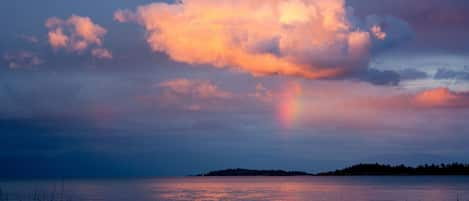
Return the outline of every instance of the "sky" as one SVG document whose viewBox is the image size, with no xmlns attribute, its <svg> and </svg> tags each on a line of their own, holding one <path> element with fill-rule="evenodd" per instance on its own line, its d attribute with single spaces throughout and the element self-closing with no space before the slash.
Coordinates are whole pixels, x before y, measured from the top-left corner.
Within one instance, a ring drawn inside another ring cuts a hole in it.
<svg viewBox="0 0 469 201">
<path fill-rule="evenodd" d="M 415 165 L 430 163 L 469 162 L 469 126 L 467 122 L 469 115 L 469 2 L 464 0 L 240 0 L 190 0 L 170 1 L 120 0 L 110 1 L 12 0 L 0 2 L 0 165 L 0 177 L 116 177 L 139 176 L 180 176 L 227 168 L 281 169 L 317 172 L 368 162 Z"/>
</svg>

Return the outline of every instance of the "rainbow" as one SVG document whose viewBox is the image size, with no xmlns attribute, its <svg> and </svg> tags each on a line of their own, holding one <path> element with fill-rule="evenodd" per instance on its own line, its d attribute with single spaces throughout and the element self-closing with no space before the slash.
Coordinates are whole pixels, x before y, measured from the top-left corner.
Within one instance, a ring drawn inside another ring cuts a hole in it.
<svg viewBox="0 0 469 201">
<path fill-rule="evenodd" d="M 282 98 L 279 104 L 277 109 L 278 113 L 278 120 L 280 121 L 280 125 L 284 128 L 294 128 L 300 118 L 302 110 L 302 95 L 303 91 L 301 85 L 296 82 L 292 83 L 289 83 L 283 92 L 281 96 Z"/>
</svg>

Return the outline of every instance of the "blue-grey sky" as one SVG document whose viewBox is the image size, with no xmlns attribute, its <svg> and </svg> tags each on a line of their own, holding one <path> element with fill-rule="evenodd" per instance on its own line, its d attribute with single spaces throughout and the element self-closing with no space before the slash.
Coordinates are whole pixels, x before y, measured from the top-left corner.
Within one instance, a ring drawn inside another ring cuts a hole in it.
<svg viewBox="0 0 469 201">
<path fill-rule="evenodd" d="M 176 3 L 172 1 L 122 0 L 111 1 L 11 0 L 0 3 L 0 161 L 0 177 L 123 176 L 159 176 L 195 174 L 215 169 L 242 167 L 247 168 L 303 170 L 313 172 L 333 169 L 361 162 L 404 163 L 410 165 L 459 161 L 468 162 L 469 127 L 467 121 L 469 114 L 469 15 L 469 2 L 462 0 L 382 0 L 335 0 L 227 1 L 187 0 Z"/>
</svg>

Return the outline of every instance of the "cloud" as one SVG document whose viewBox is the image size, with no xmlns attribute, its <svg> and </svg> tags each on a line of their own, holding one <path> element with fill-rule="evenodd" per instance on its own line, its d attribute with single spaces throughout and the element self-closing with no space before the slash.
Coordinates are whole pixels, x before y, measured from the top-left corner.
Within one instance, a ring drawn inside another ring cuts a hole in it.
<svg viewBox="0 0 469 201">
<path fill-rule="evenodd" d="M 33 53 L 26 51 L 19 51 L 21 52 L 13 53 L 5 53 L 3 57 L 4 61 L 8 63 L 8 67 L 12 69 L 28 67 L 39 65 L 44 63 L 44 60 L 38 56 Z"/>
<path fill-rule="evenodd" d="M 294 127 L 311 126 L 315 128 L 331 126 L 335 128 L 343 126 L 357 128 L 369 127 L 385 129 L 390 128 L 395 131 L 397 127 L 401 128 L 405 127 L 416 128 L 418 124 L 427 122 L 434 117 L 452 119 L 448 122 L 439 122 L 442 126 L 452 122 L 457 123 L 460 117 L 469 111 L 469 91 L 456 92 L 446 88 L 436 88 L 419 91 L 409 91 L 394 87 L 373 86 L 368 83 L 347 81 L 339 82 L 315 81 L 313 83 L 309 82 L 286 84 L 281 88 L 271 89 L 263 85 L 257 85 L 255 94 L 248 95 L 257 99 L 244 99 L 243 106 L 252 105 L 253 100 L 263 104 L 266 108 L 275 108 L 280 124 L 291 128 Z"/>
<path fill-rule="evenodd" d="M 274 96 L 273 91 L 265 87 L 262 83 L 258 83 L 255 88 L 255 92 L 248 95 L 252 97 L 253 97 L 258 100 L 262 102 L 269 103 L 273 101 Z"/>
<path fill-rule="evenodd" d="M 438 108 L 469 108 L 469 92 L 456 92 L 452 91 L 447 88 L 434 88 L 436 89 L 427 90 L 419 93 L 415 96 L 415 100 L 418 106 Z"/>
<path fill-rule="evenodd" d="M 383 0 L 378 2 L 371 0 L 350 0 L 350 4 L 358 8 L 361 12 L 370 13 L 374 12 L 383 13 L 389 15 L 398 16 L 404 18 L 415 26 L 421 28 L 427 28 L 450 27 L 468 25 L 469 21 L 467 12 L 466 11 L 469 7 L 469 3 L 464 0 L 449 0 L 445 1 L 435 0 L 415 0 L 411 1 L 403 0 Z"/>
<path fill-rule="evenodd" d="M 112 53 L 108 50 L 104 48 L 96 48 L 92 50 L 92 55 L 97 58 L 104 59 L 112 59 Z"/>
<path fill-rule="evenodd" d="M 434 79 L 440 80 L 443 79 L 456 79 L 465 80 L 469 80 L 469 72 L 463 71 L 457 71 L 445 69 L 440 69 L 442 68 L 438 69 L 434 76 Z"/>
<path fill-rule="evenodd" d="M 82 53 L 90 47 L 94 46 L 95 47 L 92 51 L 92 55 L 98 58 L 110 59 L 113 56 L 109 50 L 102 48 L 104 36 L 108 31 L 99 25 L 94 23 L 89 17 L 85 17 L 74 15 L 65 20 L 56 17 L 52 17 L 47 20 L 45 24 L 49 31 L 48 36 L 49 44 L 55 49 L 65 49 L 72 52 L 78 53 Z"/>
<path fill-rule="evenodd" d="M 235 96 L 233 93 L 219 88 L 218 86 L 207 80 L 192 80 L 184 78 L 179 78 L 160 83 L 155 86 L 161 91 L 158 95 L 147 95 L 139 97 L 138 99 L 144 102 L 150 103 L 157 102 L 164 107 L 171 106 L 185 110 L 196 111 L 204 109 L 210 109 L 223 107 L 219 103 L 228 101 Z"/>
<path fill-rule="evenodd" d="M 426 72 L 420 71 L 416 69 L 411 68 L 408 68 L 397 71 L 397 72 L 400 76 L 401 80 L 412 80 L 423 79 L 428 78 L 428 74 Z"/>
<path fill-rule="evenodd" d="M 131 11 L 127 10 L 119 10 L 114 13 L 114 20 L 116 20 L 118 22 L 123 23 L 132 21 L 136 21 L 137 19 L 137 18 Z"/>
<path fill-rule="evenodd" d="M 351 128 L 376 128 L 381 130 L 390 129 L 394 132 L 400 128 L 408 128 L 417 129 L 433 119 L 439 118 L 436 126 L 447 127 L 452 124 L 460 124 L 462 116 L 466 115 L 469 110 L 469 92 L 457 92 L 444 88 L 437 88 L 414 92 L 410 92 L 392 87 L 378 87 L 364 83 L 346 82 L 305 84 L 294 85 L 295 87 L 288 87 L 282 91 L 277 90 L 273 92 L 271 106 L 276 108 L 279 124 L 287 128 L 299 128 L 308 127 L 316 129 L 329 127 L 336 128 L 340 127 Z"/>
<path fill-rule="evenodd" d="M 201 80 L 192 80 L 181 78 L 182 79 L 177 79 L 164 82 L 159 85 L 161 87 L 177 94 L 190 95 L 198 99 L 219 98 L 223 99 L 225 98 L 229 98 L 233 95 L 231 93 L 221 90 L 215 85 L 209 81 Z"/>
<path fill-rule="evenodd" d="M 465 0 L 447 0 L 443 1 L 439 0 L 382 0 L 378 1 L 372 0 L 348 0 L 347 3 L 355 8 L 356 15 L 365 16 L 376 13 L 389 16 L 394 16 L 404 20 L 409 23 L 415 32 L 415 41 L 414 45 L 420 50 L 427 51 L 436 49 L 443 50 L 450 50 L 450 52 L 458 51 L 467 52 L 467 47 L 469 43 L 467 39 L 467 28 L 469 25 L 469 15 L 467 11 L 469 8 L 469 3 Z"/>
<path fill-rule="evenodd" d="M 330 126 L 336 127 L 363 128 L 376 128 L 415 127 L 416 121 L 426 121 L 436 112 L 441 116 L 454 116 L 469 108 L 469 92 L 457 92 L 444 88 L 437 88 L 411 92 L 393 87 L 387 87 L 375 86 L 368 83 L 348 81 L 339 82 L 317 81 L 300 82 L 296 81 L 288 82 L 272 88 L 261 83 L 256 84 L 252 91 L 235 93 L 223 90 L 208 81 L 177 79 L 158 84 L 159 91 L 157 95 L 147 96 L 139 100 L 152 102 L 167 110 L 184 111 L 209 111 L 218 113 L 245 114 L 255 113 L 263 118 L 279 121 L 274 125 L 289 128 L 297 128 L 313 126 L 322 128 Z M 201 92 L 203 88 L 211 88 L 212 93 Z"/>
<path fill-rule="evenodd" d="M 395 86 L 399 84 L 400 82 L 400 76 L 397 72 L 389 70 L 381 70 L 370 68 L 363 72 L 358 72 L 356 75 L 360 80 L 369 82 L 376 85 L 390 85 Z"/>
<path fill-rule="evenodd" d="M 30 35 L 20 34 L 18 37 L 23 40 L 30 43 L 35 44 L 39 42 L 39 39 L 35 36 Z"/>
<path fill-rule="evenodd" d="M 64 34 L 62 29 L 60 28 L 56 28 L 58 29 L 49 32 L 48 34 L 49 42 L 51 46 L 57 49 L 60 48 L 66 48 L 69 38 Z M 76 45 L 72 46 L 75 47 Z"/>
<path fill-rule="evenodd" d="M 371 27 L 361 27 L 359 23 L 352 22 L 353 13 L 346 9 L 345 0 L 309 0 L 252 1 L 244 0 L 236 1 L 184 0 L 173 4 L 163 3 L 157 3 L 141 6 L 134 12 L 127 10 L 119 10 L 115 12 L 114 17 L 116 21 L 125 22 L 133 21 L 143 25 L 147 32 L 147 41 L 153 51 L 166 53 L 175 61 L 193 64 L 209 64 L 218 68 L 229 68 L 244 71 L 256 76 L 277 74 L 315 79 L 336 77 L 367 68 L 370 58 L 370 50 L 374 42 L 373 37 L 383 42 L 393 38 L 379 23 Z"/>
<path fill-rule="evenodd" d="M 371 29 L 371 33 L 378 39 L 380 40 L 384 40 L 386 38 L 387 34 L 384 32 L 383 32 L 381 27 L 376 25 L 373 25 Z"/>
<path fill-rule="evenodd" d="M 469 109 L 469 91 L 456 92 L 444 87 L 440 87 L 438 88 L 427 89 L 414 92 L 393 91 L 388 89 L 384 92 L 388 94 L 385 96 L 378 96 L 374 95 L 365 99 L 354 99 L 349 102 L 353 103 L 354 107 L 373 109 L 381 111 L 394 111 L 407 112 L 412 111 L 418 113 L 424 113 L 425 111 L 436 110 L 450 111 L 455 112 L 454 108 L 458 110 L 465 109 Z"/>
<path fill-rule="evenodd" d="M 137 98 L 147 108 L 160 108 L 157 110 L 185 112 L 190 111 L 200 111 L 234 115 L 248 114 L 273 121 L 277 121 L 276 126 L 288 128 L 297 128 L 313 126 L 320 128 L 331 126 L 335 127 L 364 128 L 376 128 L 415 127 L 416 122 L 424 122 L 431 118 L 431 115 L 450 116 L 447 118 L 454 118 L 458 115 L 462 114 L 469 109 L 469 92 L 457 92 L 444 88 L 437 88 L 411 92 L 398 88 L 377 86 L 362 82 L 345 81 L 341 82 L 315 81 L 300 82 L 296 81 L 286 82 L 279 86 L 267 86 L 261 83 L 256 84 L 250 92 L 246 91 L 235 93 L 225 90 L 207 80 L 192 80 L 184 78 L 171 80 L 157 84 L 157 94 L 146 94 Z"/>
<path fill-rule="evenodd" d="M 398 18 L 392 16 L 388 16 L 368 15 L 365 20 L 365 25 L 370 31 L 374 37 L 373 42 L 372 52 L 376 54 L 388 49 L 395 47 L 401 44 L 414 38 L 414 33 L 410 25 L 406 22 Z"/>
</svg>

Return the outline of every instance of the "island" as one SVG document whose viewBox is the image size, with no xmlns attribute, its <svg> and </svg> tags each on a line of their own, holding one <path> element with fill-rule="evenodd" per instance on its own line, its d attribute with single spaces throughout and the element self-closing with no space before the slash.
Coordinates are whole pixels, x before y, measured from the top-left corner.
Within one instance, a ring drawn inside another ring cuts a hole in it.
<svg viewBox="0 0 469 201">
<path fill-rule="evenodd" d="M 441 164 L 421 165 L 416 167 L 412 167 L 403 165 L 386 165 L 376 163 L 372 164 L 360 164 L 333 171 L 314 173 L 316 174 L 300 171 L 269 170 L 262 170 L 244 169 L 240 168 L 232 169 L 219 170 L 197 175 L 195 176 L 403 176 L 436 175 L 469 175 L 469 164 L 454 163 L 450 164 Z"/>
<path fill-rule="evenodd" d="M 298 171 L 294 171 L 274 170 L 254 170 L 238 168 L 236 169 L 229 169 L 223 170 L 213 171 L 203 174 L 196 175 L 199 176 L 310 176 L 314 175 L 309 173 Z"/>
</svg>

